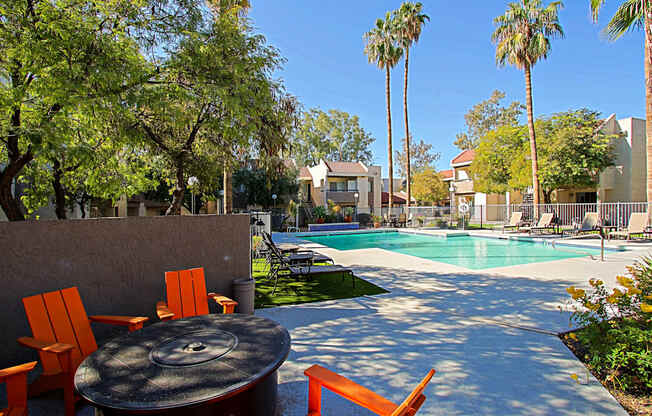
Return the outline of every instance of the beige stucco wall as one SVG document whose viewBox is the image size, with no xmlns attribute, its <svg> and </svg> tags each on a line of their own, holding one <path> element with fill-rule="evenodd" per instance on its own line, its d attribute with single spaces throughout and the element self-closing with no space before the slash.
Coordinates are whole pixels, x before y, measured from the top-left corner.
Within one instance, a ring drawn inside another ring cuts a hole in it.
<svg viewBox="0 0 652 416">
<path fill-rule="evenodd" d="M 0 222 L 0 274 L 3 280 L 3 290 L 0 294 L 0 313 L 3 335 L 0 345 L 0 368 L 36 359 L 36 354 L 16 343 L 16 337 L 31 335 L 22 304 L 23 297 L 74 286 L 78 287 L 88 315 L 104 314 L 150 316 L 150 323 L 158 322 L 154 315 L 156 302 L 165 299 L 164 271 L 201 267 L 205 269 L 208 290 L 232 295 L 232 280 L 250 277 L 249 215 L 218 216 L 198 216 L 106 218 L 82 220 L 7 222 Z M 100 342 L 115 333 L 111 326 L 93 324 L 94 333 Z"/>
<path fill-rule="evenodd" d="M 646 124 L 645 120 L 631 118 L 619 121 L 619 125 L 623 121 L 629 123 L 628 137 L 630 141 L 631 149 L 631 201 L 638 202 L 645 202 L 647 199 L 646 187 L 647 189 L 647 161 L 646 138 Z"/>
</svg>

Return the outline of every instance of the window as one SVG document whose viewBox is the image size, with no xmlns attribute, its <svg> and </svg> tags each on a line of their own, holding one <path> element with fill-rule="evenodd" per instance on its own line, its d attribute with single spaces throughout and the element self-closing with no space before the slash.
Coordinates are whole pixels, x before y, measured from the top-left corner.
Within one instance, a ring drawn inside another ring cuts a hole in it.
<svg viewBox="0 0 652 416">
<path fill-rule="evenodd" d="M 345 182 L 330 182 L 329 185 L 329 190 L 335 192 L 340 191 L 338 192 L 346 191 L 347 189 L 347 183 Z"/>
<path fill-rule="evenodd" d="M 576 203 L 597 203 L 597 196 L 596 192 L 577 192 L 576 195 Z"/>
<path fill-rule="evenodd" d="M 465 180 L 469 179 L 468 173 L 464 170 L 456 170 L 457 176 L 457 180 Z"/>
</svg>

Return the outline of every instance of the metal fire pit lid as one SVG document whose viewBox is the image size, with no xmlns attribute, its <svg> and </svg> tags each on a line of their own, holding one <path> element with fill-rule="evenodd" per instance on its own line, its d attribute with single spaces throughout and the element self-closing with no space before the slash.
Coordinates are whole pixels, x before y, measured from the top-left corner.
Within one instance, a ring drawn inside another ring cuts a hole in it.
<svg viewBox="0 0 652 416">
<path fill-rule="evenodd" d="M 85 399 L 96 407 L 138 413 L 177 409 L 221 400 L 249 388 L 275 371 L 286 359 L 290 349 L 290 337 L 288 331 L 276 322 L 265 318 L 250 315 L 230 314 L 206 315 L 158 323 L 111 340 L 85 359 L 77 369 L 74 380 L 76 390 Z"/>
<path fill-rule="evenodd" d="M 156 364 L 172 366 L 180 366 L 197 365 L 212 360 L 217 359 L 231 351 L 237 344 L 237 337 L 233 334 L 225 331 L 215 330 L 207 330 L 205 331 L 192 332 L 175 337 L 165 341 L 154 347 L 151 352 L 150 358 Z"/>
</svg>

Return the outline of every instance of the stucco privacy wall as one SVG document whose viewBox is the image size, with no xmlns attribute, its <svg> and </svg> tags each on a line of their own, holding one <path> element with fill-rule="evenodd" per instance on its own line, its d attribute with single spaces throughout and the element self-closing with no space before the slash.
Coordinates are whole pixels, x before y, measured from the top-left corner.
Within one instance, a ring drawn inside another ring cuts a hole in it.
<svg viewBox="0 0 652 416">
<path fill-rule="evenodd" d="M 88 315 L 104 314 L 150 316 L 150 322 L 158 322 L 154 316 L 156 302 L 165 298 L 164 271 L 204 266 L 208 290 L 231 295 L 233 279 L 246 278 L 250 275 L 249 215 L 220 216 L 208 215 L 203 216 L 110 218 L 85 220 L 9 222 L 0 222 L 0 277 L 3 286 L 0 292 L 0 326 L 2 333 L 0 340 L 0 368 L 35 359 L 37 355 L 16 343 L 16 337 L 31 335 L 21 299 L 26 296 L 74 286 L 78 287 Z M 125 330 L 101 324 L 91 324 L 98 341 Z M 211 304 L 211 311 L 218 310 Z"/>
</svg>

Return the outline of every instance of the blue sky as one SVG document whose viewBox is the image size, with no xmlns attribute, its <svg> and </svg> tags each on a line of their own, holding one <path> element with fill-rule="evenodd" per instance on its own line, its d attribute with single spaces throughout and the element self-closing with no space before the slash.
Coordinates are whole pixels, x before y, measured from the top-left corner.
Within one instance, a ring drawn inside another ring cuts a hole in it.
<svg viewBox="0 0 652 416">
<path fill-rule="evenodd" d="M 373 146 L 374 163 L 382 166 L 385 175 L 387 163 L 387 138 L 384 72 L 367 62 L 362 35 L 372 27 L 375 19 L 400 6 L 400 1 L 374 0 L 329 1 L 301 0 L 254 1 L 250 15 L 257 30 L 279 49 L 287 61 L 279 76 L 284 79 L 288 91 L 297 96 L 305 107 L 336 108 L 359 116 L 361 125 L 377 138 Z M 410 53 L 409 99 L 410 129 L 415 138 L 431 143 L 442 156 L 437 168 L 445 169 L 459 150 L 452 144 L 457 133 L 465 130 L 464 115 L 473 105 L 489 97 L 494 89 L 504 90 L 507 101 L 525 101 L 524 73 L 511 67 L 498 68 L 495 63 L 495 49 L 491 41 L 493 18 L 505 12 L 507 2 L 499 0 L 474 0 L 470 2 L 445 0 L 425 1 L 423 10 L 432 18 L 424 30 L 420 42 Z M 618 118 L 645 116 L 643 32 L 630 32 L 616 42 L 607 41 L 600 32 L 621 0 L 607 1 L 598 24 L 593 24 L 589 12 L 589 0 L 567 0 L 559 18 L 567 36 L 554 42 L 548 60 L 540 62 L 533 70 L 533 93 L 535 117 L 576 108 L 586 107 L 602 112 L 604 116 L 616 112 Z M 402 112 L 403 61 L 392 71 L 392 108 L 394 147 L 399 146 L 405 131 Z"/>
</svg>

